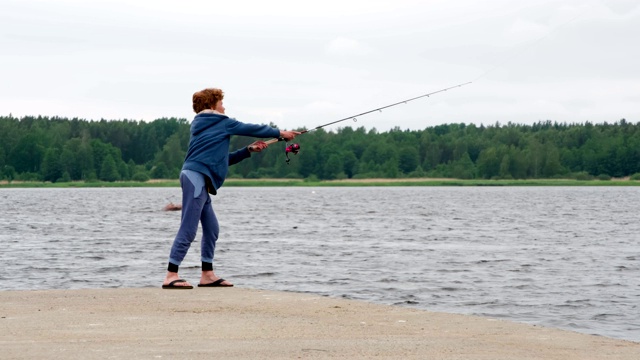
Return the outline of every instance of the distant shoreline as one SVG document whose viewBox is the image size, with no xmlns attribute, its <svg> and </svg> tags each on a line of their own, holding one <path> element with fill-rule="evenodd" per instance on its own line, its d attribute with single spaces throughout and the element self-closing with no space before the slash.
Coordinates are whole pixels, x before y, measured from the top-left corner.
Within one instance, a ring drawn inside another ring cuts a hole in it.
<svg viewBox="0 0 640 360">
<path fill-rule="evenodd" d="M 328 186 L 333 187 L 391 186 L 640 186 L 640 181 L 630 180 L 628 178 L 605 180 L 546 179 L 500 180 L 472 180 L 437 178 L 421 178 L 387 179 L 383 178 L 331 180 L 319 181 L 308 181 L 301 179 L 233 179 L 226 179 L 224 186 L 229 187 L 320 187 Z M 0 189 L 11 188 L 84 188 L 107 187 L 180 187 L 179 180 L 161 179 L 155 179 L 144 182 L 127 181 L 123 182 L 63 182 L 59 183 L 41 182 L 28 182 L 14 181 L 9 183 L 5 180 L 0 182 Z"/>
</svg>

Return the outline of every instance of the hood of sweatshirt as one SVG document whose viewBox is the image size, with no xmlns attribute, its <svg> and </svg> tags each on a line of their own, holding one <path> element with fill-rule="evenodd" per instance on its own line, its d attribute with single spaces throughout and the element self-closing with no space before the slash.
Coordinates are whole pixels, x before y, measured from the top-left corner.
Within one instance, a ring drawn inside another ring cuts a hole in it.
<svg viewBox="0 0 640 360">
<path fill-rule="evenodd" d="M 197 135 L 208 128 L 218 123 L 223 120 L 229 117 L 225 115 L 217 112 L 208 112 L 204 111 L 197 114 L 192 122 L 191 127 L 191 132 L 193 135 Z"/>
</svg>

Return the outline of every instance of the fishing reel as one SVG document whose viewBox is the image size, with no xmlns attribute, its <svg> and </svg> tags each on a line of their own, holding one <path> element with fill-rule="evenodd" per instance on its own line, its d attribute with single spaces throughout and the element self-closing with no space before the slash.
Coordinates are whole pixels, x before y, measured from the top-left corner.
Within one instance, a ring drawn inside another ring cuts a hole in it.
<svg viewBox="0 0 640 360">
<path fill-rule="evenodd" d="M 290 161 L 289 154 L 292 153 L 293 155 L 297 155 L 300 150 L 300 145 L 297 143 L 294 143 L 290 144 L 286 144 L 285 151 L 286 161 L 287 165 L 290 165 Z"/>
</svg>

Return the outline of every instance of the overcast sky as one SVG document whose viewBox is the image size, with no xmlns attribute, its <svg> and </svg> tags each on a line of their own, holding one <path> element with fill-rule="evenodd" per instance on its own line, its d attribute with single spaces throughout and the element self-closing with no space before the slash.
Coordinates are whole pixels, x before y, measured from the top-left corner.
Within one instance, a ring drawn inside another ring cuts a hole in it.
<svg viewBox="0 0 640 360">
<path fill-rule="evenodd" d="M 374 128 L 384 132 L 394 127 L 419 130 L 434 125 L 457 122 L 487 124 L 511 122 L 525 124 L 548 120 L 571 123 L 617 121 L 622 118 L 635 123 L 640 121 L 640 7 L 637 0 L 485 0 L 412 0 L 236 1 L 73 1 L 2 0 L 0 7 L 0 115 L 39 115 L 118 120 L 123 119 L 151 121 L 160 117 L 192 118 L 191 94 L 208 86 L 224 89 L 227 114 L 247 123 L 275 123 L 279 128 L 309 128 L 426 93 L 473 80 L 471 84 L 359 118 L 357 123 L 346 121 L 327 129 L 343 126 Z"/>
</svg>

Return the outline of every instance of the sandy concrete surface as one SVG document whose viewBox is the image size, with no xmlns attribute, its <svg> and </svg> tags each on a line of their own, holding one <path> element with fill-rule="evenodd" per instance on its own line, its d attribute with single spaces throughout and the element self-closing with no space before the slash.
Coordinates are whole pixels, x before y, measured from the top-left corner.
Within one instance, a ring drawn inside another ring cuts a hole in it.
<svg viewBox="0 0 640 360">
<path fill-rule="evenodd" d="M 439 313 L 303 294 L 235 288 L 195 288 L 191 290 L 127 289 L 25 291 L 0 291 L 0 359 L 313 359 L 332 358 L 355 359 L 587 359 L 640 359 L 640 343 L 625 341 L 479 317 Z"/>
</svg>

